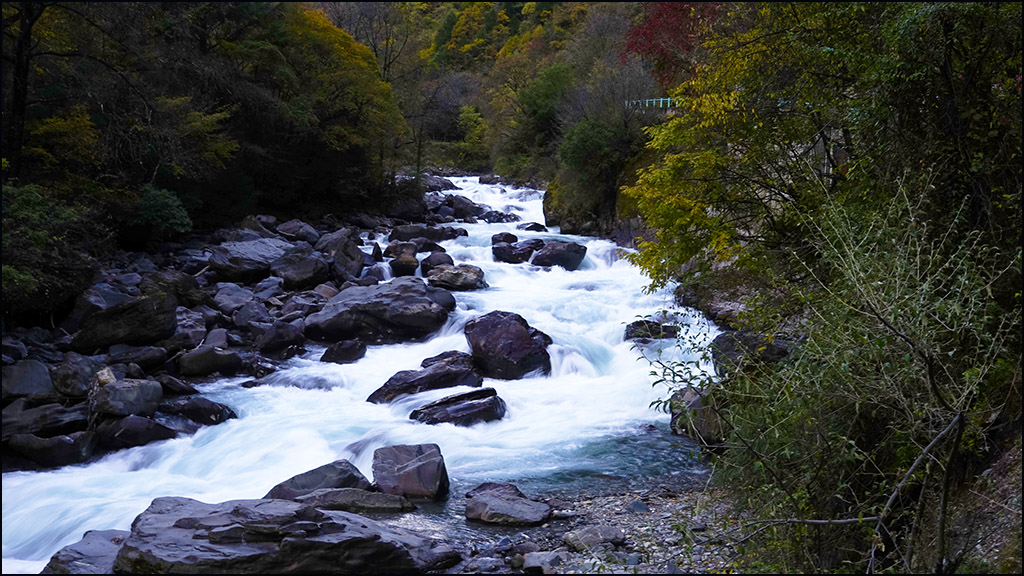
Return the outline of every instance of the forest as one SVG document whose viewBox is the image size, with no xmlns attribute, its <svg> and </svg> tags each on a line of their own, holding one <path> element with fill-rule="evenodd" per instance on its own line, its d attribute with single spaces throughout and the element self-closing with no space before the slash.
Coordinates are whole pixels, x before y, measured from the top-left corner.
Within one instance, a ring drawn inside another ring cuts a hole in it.
<svg viewBox="0 0 1024 576">
<path fill-rule="evenodd" d="M 850 2 L 748 3 L 708 2 L 177 2 L 173 3 L 3 2 L 3 326 L 53 325 L 91 283 L 99 262 L 115 250 L 137 250 L 264 213 L 287 219 L 355 212 L 382 213 L 421 193 L 422 175 L 496 174 L 508 182 L 543 188 L 546 223 L 566 233 L 616 238 L 657 288 L 675 287 L 679 304 L 700 309 L 718 298 L 740 303 L 729 326 L 748 336 L 748 359 L 725 374 L 696 376 L 683 365 L 661 365 L 666 397 L 688 387 L 699 391 L 721 432 L 701 439 L 716 474 L 749 517 L 744 539 L 754 553 L 735 560 L 741 569 L 759 571 L 1020 572 L 1021 533 L 1010 534 L 1000 556 L 978 559 L 970 552 L 991 534 L 971 520 L 961 495 L 1006 451 L 1020 464 L 1022 288 L 1021 2 Z M 670 98 L 666 110 L 642 106 L 649 98 Z M 762 354 L 778 344 L 789 351 L 781 361 Z"/>
</svg>

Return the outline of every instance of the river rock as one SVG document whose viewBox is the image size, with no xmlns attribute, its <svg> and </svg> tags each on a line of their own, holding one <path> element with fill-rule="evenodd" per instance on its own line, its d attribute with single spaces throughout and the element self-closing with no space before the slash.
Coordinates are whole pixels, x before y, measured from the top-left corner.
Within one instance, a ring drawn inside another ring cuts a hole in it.
<svg viewBox="0 0 1024 576">
<path fill-rule="evenodd" d="M 85 319 L 79 332 L 75 335 L 70 344 L 72 350 L 86 353 L 118 343 L 138 345 L 150 344 L 167 338 L 173 335 L 178 327 L 176 315 L 177 301 L 172 295 L 162 293 L 125 302 L 97 312 Z"/>
<path fill-rule="evenodd" d="M 501 242 L 492 245 L 492 255 L 495 261 L 513 264 L 517 264 L 527 262 L 533 254 L 544 246 L 544 241 L 537 239 L 531 239 L 510 244 L 505 242 Z"/>
<path fill-rule="evenodd" d="M 419 262 L 415 256 L 406 253 L 402 253 L 393 258 L 389 263 L 393 277 L 411 276 L 415 275 L 416 270 L 419 266 Z"/>
<path fill-rule="evenodd" d="M 459 386 L 465 386 L 478 387 L 482 385 L 482 378 L 473 366 L 467 366 L 443 362 L 436 362 L 420 370 L 407 370 L 396 373 L 382 386 L 372 393 L 366 400 L 372 403 L 386 403 L 404 395 L 420 393 L 424 391 Z"/>
<path fill-rule="evenodd" d="M 130 295 L 112 284 L 105 282 L 100 282 L 91 286 L 76 298 L 74 306 L 72 310 L 61 324 L 61 328 L 70 333 L 78 331 L 85 319 L 97 312 L 108 309 L 114 306 L 135 300 L 135 296 Z"/>
<path fill-rule="evenodd" d="M 417 252 L 417 247 L 414 242 L 396 241 L 389 244 L 382 254 L 384 258 L 394 258 L 402 254 L 406 254 L 415 256 Z"/>
<path fill-rule="evenodd" d="M 44 568 L 40 574 L 112 574 L 114 562 L 118 551 L 130 532 L 121 530 L 90 530 L 85 533 L 81 541 L 64 547 L 55 554 Z"/>
<path fill-rule="evenodd" d="M 513 312 L 495 311 L 467 322 L 464 331 L 477 365 L 485 376 L 503 379 L 517 379 L 530 372 L 539 371 L 546 374 L 550 372 L 551 364 L 547 348 L 552 343 L 549 336 L 529 326 L 525 319 Z"/>
<path fill-rule="evenodd" d="M 275 238 L 260 238 L 262 239 L 239 242 L 225 242 L 214 248 L 209 261 L 212 268 L 222 277 L 230 281 L 247 282 L 255 282 L 269 275 L 271 263 L 282 256 L 293 246 L 285 241 Z"/>
<path fill-rule="evenodd" d="M 737 367 L 742 368 L 745 364 L 756 362 L 771 363 L 780 360 L 788 355 L 787 349 L 763 335 L 744 331 L 724 331 L 711 342 L 712 359 L 717 373 L 723 375 Z"/>
<path fill-rule="evenodd" d="M 422 260 L 420 264 L 421 273 L 426 277 L 429 277 L 431 270 L 442 265 L 454 265 L 454 262 L 450 255 L 443 252 L 433 252 Z"/>
<path fill-rule="evenodd" d="M 68 352 L 61 363 L 50 368 L 50 373 L 55 390 L 62 395 L 73 398 L 84 398 L 89 394 L 90 384 L 94 376 L 103 366 L 102 356 L 91 357 L 72 352 Z M 6 382 L 6 375 L 3 380 Z"/>
<path fill-rule="evenodd" d="M 372 467 L 374 480 L 379 490 L 385 493 L 401 495 L 411 498 L 420 498 L 439 499 L 447 495 L 449 488 L 449 480 L 444 461 L 439 448 L 436 444 L 422 444 L 418 445 L 398 445 L 379 448 L 374 452 Z"/>
<path fill-rule="evenodd" d="M 251 300 L 236 310 L 232 315 L 232 323 L 239 328 L 248 329 L 255 323 L 268 323 L 272 321 L 270 314 L 266 306 L 262 303 L 256 300 Z"/>
<path fill-rule="evenodd" d="M 602 524 L 585 527 L 577 530 L 566 532 L 563 536 L 564 543 L 579 552 L 591 551 L 597 546 L 603 544 L 611 544 L 615 546 L 619 546 L 625 543 L 626 537 L 624 532 L 620 528 L 609 525 Z"/>
<path fill-rule="evenodd" d="M 47 437 L 72 433 L 85 430 L 89 422 L 88 406 L 83 403 L 69 407 L 65 407 L 57 403 L 51 403 L 33 407 L 24 399 L 17 399 L 2 410 L 2 441 L 5 442 L 11 437 L 18 434 L 31 434 L 42 437 Z"/>
<path fill-rule="evenodd" d="M 237 418 L 236 413 L 229 407 L 200 396 L 189 396 L 164 399 L 159 404 L 158 411 L 165 414 L 182 416 L 204 426 L 219 424 L 227 420 Z"/>
<path fill-rule="evenodd" d="M 406 573 L 442 570 L 459 562 L 462 557 L 446 545 L 406 530 L 386 526 L 348 512 L 314 510 L 303 504 L 284 500 L 237 500 L 211 505 L 186 498 L 157 498 L 132 524 L 132 531 L 119 550 L 113 572 L 163 573 Z"/>
<path fill-rule="evenodd" d="M 456 185 L 448 179 L 440 176 L 428 174 L 420 175 L 420 185 L 423 190 L 429 192 L 433 192 L 447 190 L 455 190 L 459 188 Z"/>
<path fill-rule="evenodd" d="M 218 290 L 213 299 L 216 307 L 224 314 L 228 316 L 232 314 L 239 308 L 254 298 L 253 292 L 234 283 L 227 282 L 217 284 Z"/>
<path fill-rule="evenodd" d="M 461 228 L 445 227 L 432 227 L 421 224 L 410 224 L 395 227 L 389 237 L 389 242 L 400 241 L 409 241 L 415 238 L 424 238 L 436 242 L 453 239 L 462 236 L 468 235 L 467 231 Z"/>
<path fill-rule="evenodd" d="M 626 327 L 624 338 L 626 340 L 635 340 L 658 339 L 677 338 L 679 330 L 677 326 L 670 324 L 663 324 L 648 320 L 639 320 L 631 323 Z"/>
<path fill-rule="evenodd" d="M 478 486 L 466 494 L 465 518 L 492 524 L 513 525 L 534 525 L 543 523 L 550 518 L 552 508 L 547 504 L 529 499 L 514 485 L 488 482 Z"/>
<path fill-rule="evenodd" d="M 55 390 L 49 370 L 44 364 L 36 360 L 21 360 L 14 364 L 2 367 L 2 398 L 5 403 L 10 398 L 33 396 L 48 396 L 54 394 Z"/>
<path fill-rule="evenodd" d="M 310 225 L 298 219 L 294 219 L 276 226 L 276 232 L 285 238 L 294 241 L 299 240 L 307 242 L 312 245 L 316 244 L 321 235 Z"/>
<path fill-rule="evenodd" d="M 398 513 L 414 510 L 415 506 L 404 496 L 369 491 L 364 489 L 352 488 L 332 488 L 316 490 L 308 494 L 294 498 L 299 502 L 319 509 L 330 510 L 340 510 L 357 513 Z"/>
<path fill-rule="evenodd" d="M 300 345 L 306 341 L 302 331 L 294 324 L 278 321 L 268 324 L 250 324 L 251 329 L 257 334 L 254 344 L 258 350 L 265 353 L 278 351 L 291 346 Z"/>
<path fill-rule="evenodd" d="M 497 420 L 502 418 L 506 412 L 506 406 L 504 401 L 496 395 L 496 391 L 492 388 L 485 388 L 475 391 L 446 397 L 422 406 L 411 413 L 409 418 L 428 424 L 451 423 L 457 426 L 471 426 L 477 423 Z"/>
<path fill-rule="evenodd" d="M 461 264 L 457 266 L 445 265 L 437 266 L 430 271 L 428 279 L 429 284 L 436 287 L 457 291 L 466 291 L 487 288 L 488 284 L 484 280 L 484 271 L 478 267 L 466 264 Z"/>
<path fill-rule="evenodd" d="M 163 347 L 149 346 L 130 346 L 121 344 L 117 344 L 110 347 L 108 351 L 106 360 L 107 364 L 129 364 L 134 363 L 140 366 L 144 370 L 150 370 L 163 365 L 167 360 L 167 352 Z"/>
<path fill-rule="evenodd" d="M 7 440 L 6 447 L 39 464 L 46 467 L 61 467 L 83 462 L 93 455 L 96 444 L 96 438 L 94 433 L 85 431 L 43 438 L 30 434 L 17 434 Z"/>
<path fill-rule="evenodd" d="M 189 395 L 196 394 L 199 392 L 192 385 L 184 382 L 179 379 L 167 374 L 162 374 L 154 377 L 154 379 L 161 384 L 163 391 L 165 395 Z"/>
<path fill-rule="evenodd" d="M 273 298 L 279 297 L 285 294 L 284 285 L 284 279 L 278 276 L 272 275 L 259 281 L 252 288 L 255 299 L 265 302 Z"/>
<path fill-rule="evenodd" d="M 526 222 L 528 223 L 523 223 L 516 226 L 516 229 L 520 230 L 538 232 L 547 232 L 548 230 L 545 226 L 539 223 L 533 222 Z"/>
<path fill-rule="evenodd" d="M 105 450 L 114 451 L 148 444 L 157 441 L 171 439 L 177 436 L 175 431 L 149 418 L 135 415 L 131 415 L 118 419 L 104 422 L 97 426 L 95 431 L 99 447 Z"/>
<path fill-rule="evenodd" d="M 354 362 L 365 356 L 366 350 L 366 345 L 358 340 L 344 340 L 335 343 L 328 347 L 320 359 L 321 362 L 329 362 L 341 364 Z"/>
<path fill-rule="evenodd" d="M 299 290 L 314 286 L 328 279 L 329 275 L 329 265 L 324 259 L 308 250 L 295 250 L 287 253 L 271 263 L 270 271 L 273 275 L 283 279 L 284 288 L 288 290 Z"/>
<path fill-rule="evenodd" d="M 563 565 L 569 561 L 570 555 L 564 551 L 539 551 L 537 552 L 531 552 L 524 555 L 522 569 L 524 573 L 558 574 L 564 571 Z"/>
<path fill-rule="evenodd" d="M 541 266 L 548 267 L 557 265 L 569 271 L 573 271 L 577 269 L 585 257 L 587 251 L 586 247 L 580 244 L 572 242 L 551 241 L 545 244 L 537 253 L 533 258 L 532 263 L 537 266 Z"/>
<path fill-rule="evenodd" d="M 470 199 L 460 195 L 448 195 L 445 199 L 443 205 L 452 208 L 454 217 L 458 219 L 465 219 L 479 216 L 488 211 L 489 207 L 475 203 Z"/>
<path fill-rule="evenodd" d="M 686 435 L 703 444 L 714 444 L 720 442 L 724 437 L 721 421 L 710 405 L 711 399 L 707 397 L 707 393 L 690 387 L 686 387 L 673 393 L 669 402 L 671 417 L 671 428 L 674 434 Z"/>
<path fill-rule="evenodd" d="M 516 214 L 494 210 L 489 210 L 479 215 L 479 219 L 491 224 L 498 223 L 506 223 L 517 222 L 521 220 L 521 217 Z"/>
<path fill-rule="evenodd" d="M 206 303 L 209 299 L 206 293 L 201 289 L 197 280 L 192 275 L 176 270 L 166 269 L 148 274 L 140 281 L 140 288 L 143 294 L 150 295 L 165 293 L 173 295 L 181 305 L 191 307 Z"/>
<path fill-rule="evenodd" d="M 233 374 L 241 368 L 242 361 L 238 354 L 231 351 L 219 349 L 205 343 L 204 345 L 183 355 L 178 359 L 179 371 L 183 376 L 206 376 L 215 372 L 225 375 Z"/>
<path fill-rule="evenodd" d="M 191 349 L 201 344 L 207 335 L 206 320 L 202 312 L 179 306 L 176 311 L 176 319 L 177 325 L 175 333 L 161 344 L 170 353 L 177 353 L 178 351 Z"/>
<path fill-rule="evenodd" d="M 124 379 L 98 386 L 91 394 L 89 403 L 92 413 L 116 416 L 141 415 L 147 416 L 155 413 L 163 394 L 162 387 L 158 382 L 150 380 Z"/>
<path fill-rule="evenodd" d="M 500 232 L 492 235 L 491 240 L 491 244 L 492 246 L 499 243 L 503 243 L 512 244 L 518 242 L 518 237 L 510 232 Z"/>
<path fill-rule="evenodd" d="M 264 498 L 295 500 L 302 496 L 324 489 L 352 488 L 366 490 L 371 487 L 370 483 L 355 466 L 346 460 L 338 460 L 295 476 L 273 487 Z"/>
<path fill-rule="evenodd" d="M 364 287 L 354 286 L 342 291 L 328 302 L 322 310 L 306 317 L 306 336 L 317 339 L 337 340 L 354 338 L 367 341 L 394 342 L 425 337 L 439 328 L 447 321 L 449 311 L 455 308 L 454 298 L 445 290 L 429 287 L 417 277 L 398 278 L 385 284 Z"/>
</svg>

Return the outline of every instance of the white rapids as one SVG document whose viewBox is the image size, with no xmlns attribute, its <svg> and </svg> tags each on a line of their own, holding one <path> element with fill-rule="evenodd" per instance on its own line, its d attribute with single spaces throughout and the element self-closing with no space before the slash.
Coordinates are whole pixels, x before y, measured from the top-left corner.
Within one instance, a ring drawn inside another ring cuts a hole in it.
<svg viewBox="0 0 1024 576">
<path fill-rule="evenodd" d="M 652 423 L 664 429 L 669 417 L 650 408 L 651 402 L 666 396 L 666 388 L 652 386 L 651 367 L 623 337 L 627 323 L 672 307 L 670 292 L 645 292 L 650 280 L 622 257 L 622 250 L 609 241 L 587 237 L 516 230 L 516 224 L 480 224 L 452 224 L 467 229 L 470 235 L 441 243 L 456 263 L 470 263 L 484 270 L 489 289 L 455 293 L 458 307 L 441 330 L 424 342 L 369 347 L 366 357 L 348 366 L 317 362 L 324 347 L 309 344 L 307 354 L 293 359 L 271 379 L 278 384 L 242 389 L 243 378 L 218 379 L 198 386 L 209 398 L 230 405 L 240 417 L 188 436 L 117 452 L 92 463 L 43 472 L 3 473 L 2 551 L 4 572 L 38 572 L 58 549 L 79 540 L 86 530 L 126 529 L 156 496 L 184 496 L 207 502 L 261 497 L 273 486 L 291 476 L 344 457 L 370 478 L 373 449 L 390 444 L 438 443 L 453 483 L 453 497 L 483 481 L 510 481 L 539 491 L 579 477 L 630 476 L 655 459 L 630 440 L 648 434 L 641 426 Z M 462 329 L 468 320 L 494 310 L 514 311 L 551 337 L 552 374 L 509 381 L 487 379 L 484 385 L 495 388 L 509 409 L 503 420 L 467 427 L 421 424 L 407 418 L 412 408 L 469 388 L 429 391 L 386 405 L 369 404 L 364 399 L 398 370 L 416 369 L 423 359 L 448 350 L 470 351 Z M 491 234 L 509 230 L 520 238 L 573 240 L 587 246 L 586 257 L 578 271 L 494 262 L 491 252 Z M 523 222 L 544 222 L 541 191 L 480 184 L 476 176 L 451 179 L 470 200 L 519 215 Z M 674 318 L 711 338 L 715 331 L 694 312 Z M 676 359 L 695 359 L 673 348 L 676 342 L 666 340 L 666 352 Z M 449 511 L 444 522 L 459 524 L 458 515 Z"/>
</svg>

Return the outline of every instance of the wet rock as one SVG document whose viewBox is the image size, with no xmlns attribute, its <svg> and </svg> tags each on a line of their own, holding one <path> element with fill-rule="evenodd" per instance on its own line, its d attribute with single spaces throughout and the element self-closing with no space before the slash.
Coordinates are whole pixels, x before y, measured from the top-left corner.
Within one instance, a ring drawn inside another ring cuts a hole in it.
<svg viewBox="0 0 1024 576">
<path fill-rule="evenodd" d="M 384 493 L 401 495 L 411 498 L 422 498 L 439 499 L 448 494 L 449 481 L 443 457 L 437 444 L 421 444 L 419 445 L 400 445 L 378 448 L 374 453 L 372 466 L 374 479 L 377 486 Z"/>
<path fill-rule="evenodd" d="M 255 282 L 265 277 L 269 274 L 271 263 L 284 255 L 286 251 L 293 246 L 289 243 L 276 238 L 260 238 L 262 239 L 240 242 L 225 242 L 214 248 L 210 257 L 210 265 L 220 276 L 230 281 L 249 282 Z"/>
<path fill-rule="evenodd" d="M 420 370 L 409 370 L 401 371 L 392 376 L 386 383 L 371 394 L 366 401 L 373 403 L 388 403 L 401 396 L 437 389 L 459 386 L 465 386 L 478 387 L 482 385 L 482 377 L 473 366 L 467 366 L 443 362 L 438 362 Z"/>
<path fill-rule="evenodd" d="M 505 184 L 505 180 L 501 177 L 497 175 L 493 174 L 483 175 L 479 177 L 479 183 L 481 184 L 496 185 Z"/>
<path fill-rule="evenodd" d="M 410 254 L 402 253 L 393 258 L 389 263 L 393 277 L 413 276 L 419 266 L 419 262 L 415 256 Z"/>
<path fill-rule="evenodd" d="M 99 447 L 105 450 L 114 451 L 148 444 L 152 442 L 175 438 L 177 435 L 175 431 L 149 418 L 135 415 L 131 415 L 118 419 L 104 422 L 96 427 L 96 435 Z"/>
<path fill-rule="evenodd" d="M 273 261 L 270 268 L 272 274 L 283 279 L 285 290 L 299 290 L 314 286 L 328 279 L 329 275 L 329 266 L 324 259 L 308 250 L 304 251 L 292 251 Z"/>
<path fill-rule="evenodd" d="M 523 223 L 516 226 L 516 229 L 520 230 L 538 232 L 547 232 L 548 230 L 544 225 L 534 222 L 526 222 L 528 223 Z"/>
<path fill-rule="evenodd" d="M 55 389 L 49 371 L 44 363 L 34 360 L 22 360 L 2 368 L 2 398 L 4 402 L 11 398 L 34 396 L 47 396 L 55 394 Z"/>
<path fill-rule="evenodd" d="M 370 489 L 370 483 L 359 471 L 356 467 L 346 460 L 337 460 L 293 477 L 273 487 L 264 498 L 294 500 L 322 489 L 356 488 L 362 490 Z"/>
<path fill-rule="evenodd" d="M 585 257 L 587 249 L 585 246 L 571 242 L 551 241 L 544 245 L 533 258 L 532 263 L 537 266 L 543 266 L 548 267 L 557 265 L 567 270 L 572 271 L 576 270 L 582 262 Z"/>
<path fill-rule="evenodd" d="M 153 346 L 130 346 L 121 344 L 117 344 L 110 347 L 107 354 L 107 364 L 127 364 L 134 363 L 140 366 L 144 370 L 150 370 L 163 365 L 167 360 L 167 352 L 164 348 Z"/>
<path fill-rule="evenodd" d="M 333 297 L 337 295 L 339 291 L 333 284 L 328 283 L 320 284 L 313 288 L 313 292 L 324 298 L 328 300 Z"/>
<path fill-rule="evenodd" d="M 124 541 L 130 533 L 122 530 L 90 530 L 85 533 L 81 541 L 64 547 L 53 556 L 41 573 L 46 574 L 112 574 L 114 561 L 119 550 Z"/>
<path fill-rule="evenodd" d="M 483 205 L 477 204 L 464 196 L 458 195 L 448 195 L 445 199 L 443 204 L 448 207 L 452 208 L 454 217 L 458 219 L 465 219 L 479 216 L 488 211 L 489 207 Z"/>
<path fill-rule="evenodd" d="M 2 355 L 9 358 L 14 362 L 24 359 L 28 355 L 28 351 L 24 343 L 11 336 L 4 336 L 2 340 Z"/>
<path fill-rule="evenodd" d="M 456 266 L 445 265 L 437 266 L 430 271 L 428 281 L 432 286 L 457 291 L 466 291 L 487 288 L 488 284 L 484 280 L 484 271 L 478 267 L 464 264 Z"/>
<path fill-rule="evenodd" d="M 215 425 L 237 417 L 236 413 L 229 407 L 200 396 L 188 396 L 164 399 L 158 406 L 158 411 L 165 414 L 182 416 L 204 426 Z"/>
<path fill-rule="evenodd" d="M 426 286 L 421 279 L 408 277 L 396 279 L 389 283 L 365 287 L 355 286 L 342 291 L 320 311 L 306 317 L 306 335 L 311 338 L 331 340 L 354 339 L 393 342 L 424 337 L 440 328 L 447 320 L 449 311 L 454 309 L 454 298 L 446 291 Z"/>
<path fill-rule="evenodd" d="M 333 258 L 331 272 L 334 278 L 339 282 L 357 279 L 361 277 L 363 270 L 366 265 L 366 255 L 353 240 L 347 240 L 338 245 L 328 245 L 325 254 Z"/>
<path fill-rule="evenodd" d="M 639 320 L 631 323 L 626 327 L 624 339 L 629 340 L 677 338 L 679 330 L 677 326 L 670 324 L 663 324 L 648 320 Z"/>
<path fill-rule="evenodd" d="M 497 223 L 506 223 L 517 222 L 521 220 L 521 217 L 515 214 L 493 210 L 489 210 L 479 215 L 479 219 L 492 224 Z"/>
<path fill-rule="evenodd" d="M 456 185 L 446 178 L 440 176 L 428 174 L 420 175 L 420 185 L 423 190 L 429 192 L 433 192 L 447 190 L 455 190 L 459 188 Z"/>
<path fill-rule="evenodd" d="M 300 345 L 306 341 L 302 331 L 295 325 L 275 320 L 272 324 L 252 324 L 251 327 L 257 334 L 254 344 L 257 349 L 265 353 L 278 351 L 293 346 Z"/>
<path fill-rule="evenodd" d="M 135 297 L 123 291 L 110 283 L 100 282 L 88 288 L 76 298 L 75 304 L 68 316 L 61 324 L 61 328 L 70 333 L 78 331 L 85 319 L 97 312 L 108 309 L 117 305 L 133 301 Z"/>
<path fill-rule="evenodd" d="M 505 243 L 512 244 L 518 242 L 518 237 L 510 232 L 500 232 L 492 235 L 491 240 L 491 244 L 494 245 L 500 243 Z"/>
<path fill-rule="evenodd" d="M 2 410 L 2 441 L 6 442 L 10 437 L 20 434 L 31 434 L 42 437 L 48 437 L 86 430 L 89 420 L 88 406 L 84 403 L 69 407 L 65 407 L 57 403 L 46 404 L 32 408 L 25 399 L 17 399 Z"/>
<path fill-rule="evenodd" d="M 50 373 L 55 390 L 62 395 L 74 398 L 84 398 L 89 394 L 91 380 L 103 365 L 102 357 L 96 357 L 84 356 L 74 352 L 68 352 L 61 363 L 51 368 Z"/>
<path fill-rule="evenodd" d="M 282 500 L 240 500 L 208 504 L 185 498 L 158 498 L 132 523 L 132 531 L 120 549 L 114 564 L 114 572 L 159 573 L 330 573 L 424 572 L 443 569 L 459 562 L 462 558 L 448 546 L 406 530 L 384 526 L 364 517 L 345 512 L 313 510 L 303 504 Z"/>
<path fill-rule="evenodd" d="M 438 242 L 468 235 L 467 231 L 461 228 L 445 227 L 432 227 L 420 224 L 410 224 L 395 227 L 389 237 L 389 241 L 409 241 L 415 238 L 424 238 L 431 241 Z"/>
<path fill-rule="evenodd" d="M 617 546 L 624 544 L 626 538 L 624 532 L 619 528 L 614 526 L 601 524 L 603 525 L 588 526 L 574 531 L 566 532 L 563 536 L 563 541 L 569 546 L 580 552 L 589 551 L 602 544 L 611 544 Z"/>
<path fill-rule="evenodd" d="M 321 362 L 329 362 L 341 364 L 354 362 L 365 356 L 366 350 L 366 345 L 358 340 L 343 340 L 329 346 L 320 359 Z"/>
<path fill-rule="evenodd" d="M 277 226 L 276 229 L 277 233 L 289 240 L 295 241 L 299 240 L 307 242 L 312 245 L 316 244 L 321 235 L 310 225 L 297 219 L 293 219 Z"/>
<path fill-rule="evenodd" d="M 179 372 L 184 376 L 205 376 L 217 372 L 226 375 L 233 374 L 241 368 L 242 361 L 238 354 L 232 351 L 222 350 L 209 345 L 204 345 L 181 356 L 178 361 L 179 365 Z"/>
<path fill-rule="evenodd" d="M 475 391 L 446 397 L 418 408 L 410 414 L 410 419 L 428 424 L 451 423 L 457 426 L 470 426 L 482 422 L 487 422 L 500 419 L 506 414 L 506 406 L 503 400 L 496 395 L 496 391 L 492 388 L 485 388 Z"/>
<path fill-rule="evenodd" d="M 272 320 L 269 312 L 264 304 L 255 300 L 248 302 L 236 310 L 232 315 L 232 323 L 239 328 L 248 329 L 255 323 L 270 323 Z"/>
<path fill-rule="evenodd" d="M 495 261 L 513 264 L 517 264 L 527 262 L 533 254 L 544 246 L 544 242 L 536 239 L 531 239 L 510 244 L 502 242 L 492 245 L 492 255 Z"/>
<path fill-rule="evenodd" d="M 213 299 L 216 306 L 222 313 L 229 316 L 235 312 L 240 307 L 254 299 L 253 292 L 234 283 L 219 283 L 217 292 Z"/>
<path fill-rule="evenodd" d="M 429 277 L 431 270 L 443 265 L 454 265 L 453 259 L 447 254 L 443 252 L 433 252 L 422 260 L 420 264 L 421 273 L 426 277 Z"/>
<path fill-rule="evenodd" d="M 154 376 L 154 380 L 160 383 L 165 395 L 189 395 L 196 394 L 199 392 L 193 386 L 182 381 L 177 378 L 166 374 Z"/>
<path fill-rule="evenodd" d="M 191 307 L 206 303 L 209 299 L 206 293 L 202 291 L 196 279 L 191 275 L 180 271 L 167 269 L 148 274 L 140 281 L 140 288 L 143 294 L 150 295 L 156 295 L 162 293 L 173 295 L 181 305 Z"/>
<path fill-rule="evenodd" d="M 173 296 L 163 293 L 122 303 L 95 313 L 85 320 L 80 331 L 75 335 L 70 344 L 71 350 L 86 353 L 118 343 L 137 345 L 149 344 L 172 336 L 177 328 L 177 301 Z"/>
<path fill-rule="evenodd" d="M 82 431 L 69 434 L 43 438 L 30 434 L 22 434 L 14 435 L 7 440 L 7 447 L 38 464 L 47 467 L 60 467 L 84 462 L 93 454 L 96 444 L 95 436 L 92 432 Z"/>
<path fill-rule="evenodd" d="M 417 252 L 417 245 L 413 242 L 392 242 L 387 247 L 383 253 L 383 257 L 388 258 L 394 258 L 404 254 L 415 256 Z"/>
<path fill-rule="evenodd" d="M 105 414 L 115 416 L 142 415 L 147 416 L 155 413 L 163 394 L 162 387 L 158 382 L 150 380 L 124 379 L 98 386 L 91 394 L 89 400 L 90 410 L 95 414 Z"/>
<path fill-rule="evenodd" d="M 547 348 L 551 343 L 550 337 L 532 327 L 519 315 L 511 312 L 495 311 L 468 322 L 465 327 L 465 333 L 477 365 L 485 376 L 503 379 L 517 379 L 530 372 L 539 371 L 546 374 L 550 372 L 551 364 Z"/>
<path fill-rule="evenodd" d="M 318 489 L 308 494 L 295 498 L 296 501 L 324 510 L 340 510 L 357 513 L 397 513 L 412 511 L 415 507 L 406 497 L 354 488 Z"/>
<path fill-rule="evenodd" d="M 534 525 L 542 523 L 550 518 L 552 508 L 547 504 L 529 499 L 514 485 L 487 482 L 478 486 L 466 494 L 466 505 L 465 514 L 467 519 L 493 524 L 510 525 Z"/>
<path fill-rule="evenodd" d="M 459 351 L 451 350 L 423 360 L 421 363 L 421 368 L 427 368 L 437 364 L 444 364 L 450 367 L 465 370 L 476 370 L 475 362 L 472 355 Z"/>
</svg>

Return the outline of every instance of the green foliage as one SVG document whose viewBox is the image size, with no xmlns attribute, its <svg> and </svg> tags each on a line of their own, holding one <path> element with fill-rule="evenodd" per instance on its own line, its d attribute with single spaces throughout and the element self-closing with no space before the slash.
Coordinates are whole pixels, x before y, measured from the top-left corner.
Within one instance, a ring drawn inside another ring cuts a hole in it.
<svg viewBox="0 0 1024 576">
<path fill-rule="evenodd" d="M 459 156 L 456 165 L 464 169 L 472 171 L 485 171 L 489 165 L 489 155 L 484 142 L 488 128 L 487 122 L 473 106 L 461 106 L 458 122 L 458 129 L 464 135 L 458 146 Z"/>
<path fill-rule="evenodd" d="M 190 218 L 181 201 L 173 192 L 155 187 L 151 185 L 146 185 L 136 205 L 135 223 L 149 226 L 159 232 L 188 232 L 192 226 Z"/>
</svg>

